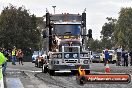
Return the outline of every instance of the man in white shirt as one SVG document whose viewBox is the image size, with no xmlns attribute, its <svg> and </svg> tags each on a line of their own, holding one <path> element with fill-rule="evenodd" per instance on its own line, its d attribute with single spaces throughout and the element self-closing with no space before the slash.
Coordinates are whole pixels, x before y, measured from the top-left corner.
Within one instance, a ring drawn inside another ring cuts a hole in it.
<svg viewBox="0 0 132 88">
<path fill-rule="evenodd" d="M 119 46 L 117 50 L 117 64 L 115 65 L 120 66 L 121 66 L 121 58 L 122 52 L 122 48 Z"/>
</svg>

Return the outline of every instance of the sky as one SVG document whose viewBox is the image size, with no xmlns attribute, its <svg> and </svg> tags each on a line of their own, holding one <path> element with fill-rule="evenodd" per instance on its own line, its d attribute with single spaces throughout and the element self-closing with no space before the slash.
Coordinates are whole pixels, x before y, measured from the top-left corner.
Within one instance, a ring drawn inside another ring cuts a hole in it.
<svg viewBox="0 0 132 88">
<path fill-rule="evenodd" d="M 0 13 L 3 9 L 3 8 L 9 5 L 9 3 L 13 5 L 14 6 L 19 7 L 23 5 L 25 6 L 25 8 L 29 10 L 31 14 L 35 14 L 37 17 L 41 17 L 41 16 L 45 15 L 46 11 L 46 7 L 50 13 L 54 13 L 54 10 L 52 6 L 56 6 L 55 11 L 55 13 L 72 13 L 76 14 L 80 13 L 81 14 L 84 10 L 86 7 L 87 19 L 87 29 L 92 29 L 93 31 L 93 38 L 96 39 L 100 39 L 100 33 L 105 22 L 107 22 L 106 17 L 112 17 L 118 19 L 120 9 L 123 7 L 132 7 L 132 0 L 0 0 Z"/>
</svg>

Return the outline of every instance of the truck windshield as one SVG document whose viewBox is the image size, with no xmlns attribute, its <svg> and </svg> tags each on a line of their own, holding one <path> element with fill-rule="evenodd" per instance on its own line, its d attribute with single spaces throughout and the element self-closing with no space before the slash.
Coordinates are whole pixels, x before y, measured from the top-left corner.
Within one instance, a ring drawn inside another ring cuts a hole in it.
<svg viewBox="0 0 132 88">
<path fill-rule="evenodd" d="M 67 25 L 55 25 L 54 28 L 54 33 L 57 35 L 75 35 L 73 36 L 78 35 L 79 35 L 81 30 L 81 25 L 69 25 L 65 24 Z"/>
</svg>

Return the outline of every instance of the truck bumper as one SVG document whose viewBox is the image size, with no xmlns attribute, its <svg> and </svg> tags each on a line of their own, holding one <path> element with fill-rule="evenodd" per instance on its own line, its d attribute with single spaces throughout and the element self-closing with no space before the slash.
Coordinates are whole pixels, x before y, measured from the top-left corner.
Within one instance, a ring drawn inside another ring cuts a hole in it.
<svg viewBox="0 0 132 88">
<path fill-rule="evenodd" d="M 58 70 L 71 70 L 69 71 L 74 70 L 78 70 L 79 67 L 82 66 L 82 69 L 89 70 L 90 70 L 90 69 L 89 65 L 74 65 L 70 64 L 72 65 L 68 64 L 70 65 L 53 65 L 48 68 L 50 69 L 58 71 L 56 70 L 60 71 Z"/>
<path fill-rule="evenodd" d="M 74 75 L 79 73 L 78 70 L 79 67 L 81 66 L 82 69 L 85 69 L 85 73 L 88 74 L 90 73 L 90 69 L 89 65 L 77 65 L 73 66 L 65 65 L 53 65 L 52 67 L 51 65 L 51 69 L 49 66 L 49 69 L 55 71 L 56 72 L 57 71 L 61 71 L 59 72 L 63 71 L 61 72 L 65 71 L 68 72 L 66 71 L 72 72 L 70 73 Z"/>
</svg>

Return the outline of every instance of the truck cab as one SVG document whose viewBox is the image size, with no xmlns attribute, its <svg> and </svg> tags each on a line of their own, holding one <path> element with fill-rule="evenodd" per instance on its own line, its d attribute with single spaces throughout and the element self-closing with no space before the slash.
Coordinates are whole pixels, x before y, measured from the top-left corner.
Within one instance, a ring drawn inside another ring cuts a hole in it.
<svg viewBox="0 0 132 88">
<path fill-rule="evenodd" d="M 43 73 L 49 72 L 50 75 L 52 75 L 56 72 L 54 71 L 67 71 L 76 72 L 81 65 L 83 69 L 85 69 L 89 74 L 90 70 L 90 52 L 85 50 L 85 46 L 86 38 L 88 35 L 90 39 L 91 37 L 91 30 L 90 28 L 89 35 L 86 34 L 86 13 L 82 13 L 82 15 L 76 14 L 71 14 L 67 13 L 63 14 L 52 14 L 46 13 L 46 23 L 47 27 L 44 33 L 44 38 L 46 38 L 47 42 L 47 59 L 46 64 L 43 64 L 42 71 Z"/>
</svg>

